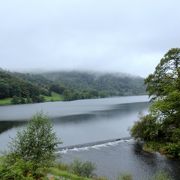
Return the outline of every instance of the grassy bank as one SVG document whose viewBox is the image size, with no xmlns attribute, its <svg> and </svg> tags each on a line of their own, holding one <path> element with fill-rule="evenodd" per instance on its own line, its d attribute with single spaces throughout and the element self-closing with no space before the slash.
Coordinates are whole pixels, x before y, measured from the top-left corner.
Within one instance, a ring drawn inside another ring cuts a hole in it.
<svg viewBox="0 0 180 180">
<path fill-rule="evenodd" d="M 52 91 L 51 96 L 43 96 L 44 100 L 44 102 L 48 102 L 59 101 L 63 101 L 64 99 L 65 98 L 61 95 L 57 93 L 53 92 Z M 11 105 L 12 103 L 12 98 L 6 98 L 4 99 L 0 99 L 0 106 L 7 105 Z"/>
<path fill-rule="evenodd" d="M 63 101 L 64 100 L 63 96 L 57 93 L 53 92 L 52 91 L 51 96 L 43 96 L 45 101 L 45 102 L 58 101 Z"/>
<path fill-rule="evenodd" d="M 7 98 L 3 99 L 0 99 L 0 105 L 10 105 L 11 103 L 12 98 Z"/>
<path fill-rule="evenodd" d="M 176 143 L 169 143 L 165 142 L 167 143 L 162 142 L 148 141 L 150 142 L 146 142 L 143 146 L 143 150 L 147 152 L 153 153 L 154 152 L 158 152 L 164 155 L 165 155 L 170 158 L 175 158 L 180 159 L 180 144 Z"/>
<path fill-rule="evenodd" d="M 102 177 L 97 177 L 97 176 L 93 174 L 94 169 L 92 169 L 92 163 L 88 162 L 84 163 L 77 161 L 81 163 L 79 164 L 75 161 L 70 165 L 68 165 L 60 163 L 55 164 L 50 167 L 39 167 L 38 169 L 34 170 L 32 169 L 34 169 L 31 163 L 26 161 L 26 162 L 18 158 L 16 162 L 13 166 L 9 167 L 10 166 L 6 167 L 7 166 L 6 157 L 4 156 L 5 157 L 0 157 L 0 179 L 7 180 L 11 179 L 14 180 L 23 180 L 27 179 L 30 180 L 56 180 L 60 179 L 65 180 L 107 180 L 106 178 Z M 87 166 L 88 163 L 91 166 Z"/>
<path fill-rule="evenodd" d="M 30 172 L 26 171 L 26 176 L 22 173 L 20 167 L 21 169 L 23 165 L 27 165 L 26 163 L 20 164 L 19 165 L 21 166 L 17 166 L 19 162 L 17 162 L 16 166 L 13 167 L 13 173 L 18 173 L 18 176 L 15 177 L 11 180 L 19 180 L 23 179 L 34 180 L 111 180 L 105 177 L 99 177 L 95 175 L 88 177 L 78 174 L 84 172 L 86 169 L 87 171 L 86 166 L 82 167 L 77 165 L 75 169 L 73 169 L 72 164 L 70 165 L 68 165 L 60 163 L 54 165 L 54 166 L 47 168 L 39 168 L 35 173 L 37 177 L 35 178 L 31 170 Z M 148 178 L 148 180 L 172 180 L 169 175 L 165 172 L 160 171 L 156 173 L 153 176 Z M 123 174 L 123 173 L 115 180 L 134 180 L 133 176 L 130 174 Z M 3 159 L 4 158 L 0 157 L 0 171 L 3 165 L 2 161 Z M 8 180 L 8 178 L 4 177 L 4 180 Z M 78 172 L 77 170 L 78 168 Z M 38 176 L 37 174 L 38 172 Z"/>
<path fill-rule="evenodd" d="M 79 176 L 70 172 L 69 172 L 66 170 L 62 170 L 55 167 L 51 167 L 53 168 L 49 168 L 48 171 L 47 175 L 48 179 L 61 179 L 61 178 L 73 180 L 92 180 L 92 177 L 91 179 L 86 177 Z"/>
</svg>

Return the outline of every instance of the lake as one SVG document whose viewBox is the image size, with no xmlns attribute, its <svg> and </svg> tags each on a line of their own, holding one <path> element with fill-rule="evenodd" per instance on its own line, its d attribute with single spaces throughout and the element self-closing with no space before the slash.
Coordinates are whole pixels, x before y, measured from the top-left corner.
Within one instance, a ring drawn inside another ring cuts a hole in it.
<svg viewBox="0 0 180 180">
<path fill-rule="evenodd" d="M 50 117 L 53 123 L 55 131 L 59 139 L 63 140 L 63 144 L 59 147 L 64 147 L 64 150 L 59 150 L 62 157 L 60 160 L 64 161 L 68 163 L 72 162 L 75 158 L 79 158 L 83 160 L 89 160 L 95 163 L 97 167 L 96 173 L 99 175 L 103 175 L 107 176 L 111 179 L 116 179 L 119 173 L 124 172 L 132 173 L 136 179 L 141 179 L 149 177 L 158 170 L 164 170 L 168 172 L 176 179 L 176 176 L 180 176 L 180 171 L 179 162 L 166 159 L 165 157 L 158 154 L 151 154 L 143 152 L 134 140 L 129 139 L 130 135 L 129 130 L 133 123 L 138 120 L 139 116 L 147 113 L 148 105 L 149 100 L 147 96 L 130 96 L 128 97 L 118 97 L 98 99 L 81 100 L 66 102 L 54 102 L 34 104 L 20 105 L 4 106 L 0 107 L 0 150 L 2 151 L 6 149 L 11 137 L 11 138 L 15 137 L 16 132 L 24 127 L 28 120 L 37 112 L 44 112 Z M 124 138 L 128 140 L 112 141 L 115 139 L 120 139 Z M 72 149 L 68 149 L 69 145 Z"/>
</svg>

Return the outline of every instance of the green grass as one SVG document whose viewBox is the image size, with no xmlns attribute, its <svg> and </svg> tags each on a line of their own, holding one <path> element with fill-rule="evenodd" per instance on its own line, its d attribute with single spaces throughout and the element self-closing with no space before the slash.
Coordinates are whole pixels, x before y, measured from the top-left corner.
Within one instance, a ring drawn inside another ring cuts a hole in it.
<svg viewBox="0 0 180 180">
<path fill-rule="evenodd" d="M 167 153 L 165 149 L 166 145 L 166 143 L 159 142 L 149 141 L 150 142 L 146 142 L 143 146 L 143 150 L 150 153 L 158 152 L 162 154 L 167 155 Z"/>
<path fill-rule="evenodd" d="M 63 101 L 63 99 L 64 99 L 62 95 L 61 95 L 57 93 L 53 92 L 52 91 L 51 96 L 43 96 L 45 100 L 45 102 L 56 101 Z M 12 98 L 6 98 L 4 99 L 0 99 L 0 106 L 5 105 L 11 105 L 11 102 Z"/>
<path fill-rule="evenodd" d="M 53 101 L 62 101 L 63 100 L 63 96 L 57 93 L 53 92 L 52 91 L 51 96 L 44 96 L 44 98 L 46 102 Z"/>
<path fill-rule="evenodd" d="M 78 176 L 69 172 L 57 169 L 58 168 L 49 168 L 48 172 L 54 176 L 56 177 L 58 177 L 56 176 L 61 177 L 73 180 L 91 180 L 93 179 Z"/>
<path fill-rule="evenodd" d="M 125 174 L 120 175 L 118 178 L 118 180 L 133 180 L 132 176 L 130 175 L 132 174 L 123 173 Z"/>
<path fill-rule="evenodd" d="M 160 171 L 156 173 L 152 178 L 152 180 L 172 180 L 166 172 Z"/>
<path fill-rule="evenodd" d="M 0 105 L 10 105 L 11 103 L 12 98 L 7 98 L 3 99 L 0 99 Z"/>
<path fill-rule="evenodd" d="M 43 180 L 60 180 L 58 179 L 67 180 L 108 180 L 107 178 L 103 177 L 94 177 L 92 178 L 82 177 L 72 173 L 70 170 L 68 165 L 64 164 L 58 164 L 54 166 L 49 168 L 40 168 L 39 171 L 43 176 L 40 178 Z M 166 172 L 160 171 L 153 176 L 148 180 L 172 180 L 169 175 Z M 118 180 L 133 180 L 133 177 L 129 174 L 123 174 L 116 179 Z M 0 157 L 0 171 L 1 169 L 3 164 L 4 156 Z M 30 177 L 26 179 L 32 179 Z M 15 168 L 14 170 L 16 170 Z"/>
</svg>

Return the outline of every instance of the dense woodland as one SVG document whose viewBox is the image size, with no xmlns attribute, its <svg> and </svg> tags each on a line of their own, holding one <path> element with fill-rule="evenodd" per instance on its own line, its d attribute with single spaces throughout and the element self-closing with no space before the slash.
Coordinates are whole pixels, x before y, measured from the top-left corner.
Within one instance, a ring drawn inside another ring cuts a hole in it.
<svg viewBox="0 0 180 180">
<path fill-rule="evenodd" d="M 78 72 L 74 71 L 75 72 L 58 72 L 46 73 L 42 74 L 44 77 L 50 80 L 58 83 L 67 88 L 64 94 L 67 99 L 72 97 L 72 99 L 79 99 L 96 97 L 117 96 L 132 95 L 136 95 L 145 94 L 145 88 L 143 78 L 130 76 L 123 74 L 107 74 Z M 67 92 L 70 90 L 72 92 Z"/>
<path fill-rule="evenodd" d="M 92 98 L 96 98 L 112 96 L 137 95 L 145 94 L 145 86 L 143 80 L 143 78 L 130 76 L 122 74 L 121 75 L 111 74 L 105 74 L 78 72 L 55 72 L 38 74 L 22 73 L 13 72 L 5 71 L 1 69 L 0 72 L 0 99 L 11 98 L 11 104 L 21 104 L 26 103 L 41 102 L 45 101 L 45 97 L 51 97 L 53 92 L 54 92 L 62 96 L 65 101 L 71 100 Z"/>
<path fill-rule="evenodd" d="M 132 135 L 136 138 L 140 138 L 146 142 L 144 148 L 148 150 L 152 150 L 159 151 L 164 154 L 166 154 L 172 157 L 180 158 L 180 48 L 175 48 L 168 51 L 160 61 L 155 70 L 153 74 L 151 74 L 144 80 L 147 85 L 147 90 L 149 94 L 152 98 L 152 104 L 150 108 L 150 112 L 148 115 L 141 117 L 140 121 L 137 122 L 132 129 Z"/>
<path fill-rule="evenodd" d="M 34 76 L 28 75 L 26 75 L 17 73 L 13 73 L 1 70 L 0 73 L 0 97 L 1 99 L 8 98 L 12 98 L 12 103 L 16 104 L 21 103 L 41 102 L 43 101 L 43 99 L 41 95 L 45 95 L 48 94 L 48 89 L 44 86 L 38 83 L 38 76 L 33 77 Z M 27 76 L 29 79 L 26 79 Z M 30 78 L 32 77 L 32 81 Z"/>
</svg>

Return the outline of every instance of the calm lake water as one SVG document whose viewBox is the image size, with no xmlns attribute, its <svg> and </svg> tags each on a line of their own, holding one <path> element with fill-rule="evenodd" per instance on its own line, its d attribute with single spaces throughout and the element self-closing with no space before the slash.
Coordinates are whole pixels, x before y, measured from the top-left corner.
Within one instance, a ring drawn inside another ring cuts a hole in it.
<svg viewBox="0 0 180 180">
<path fill-rule="evenodd" d="M 43 111 L 45 113 L 51 118 L 54 125 L 54 129 L 57 135 L 63 142 L 62 147 L 81 144 L 94 142 L 94 145 L 90 147 L 77 148 L 61 151 L 62 156 L 61 160 L 62 160 L 68 163 L 72 161 L 76 158 L 79 158 L 83 160 L 89 160 L 95 163 L 97 167 L 97 174 L 107 176 L 111 179 L 116 179 L 119 173 L 124 172 L 132 173 L 136 179 L 141 179 L 149 177 L 156 171 L 160 169 L 167 171 L 177 179 L 176 176 L 180 176 L 180 171 L 179 162 L 168 160 L 162 155 L 145 153 L 136 144 L 133 140 L 113 142 L 110 141 L 100 145 L 96 145 L 96 142 L 117 138 L 130 137 L 129 129 L 138 118 L 140 114 L 146 114 L 148 106 L 148 96 L 132 96 L 128 97 L 119 97 L 99 99 L 83 100 L 68 102 L 54 102 L 35 104 L 22 105 L 4 106 L 0 107 L 0 151 L 5 150 L 11 137 L 12 139 L 15 135 L 18 129 L 22 129 L 30 118 L 37 112 Z"/>
</svg>

